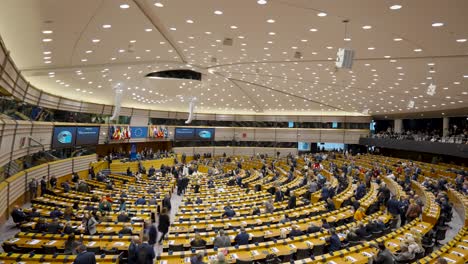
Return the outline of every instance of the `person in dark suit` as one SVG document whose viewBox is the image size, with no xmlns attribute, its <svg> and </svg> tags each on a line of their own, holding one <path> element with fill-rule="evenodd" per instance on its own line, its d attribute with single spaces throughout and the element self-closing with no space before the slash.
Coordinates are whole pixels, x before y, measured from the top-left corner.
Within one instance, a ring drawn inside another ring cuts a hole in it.
<svg viewBox="0 0 468 264">
<path fill-rule="evenodd" d="M 295 225 L 292 225 L 292 229 L 289 234 L 289 238 L 294 238 L 292 237 L 300 236 L 304 235 L 304 232 L 298 229 L 299 228 Z"/>
<path fill-rule="evenodd" d="M 311 222 L 308 227 L 307 229 L 307 233 L 310 234 L 318 232 L 322 229 L 321 228 L 313 223 L 314 222 Z"/>
<path fill-rule="evenodd" d="M 132 232 L 133 234 L 132 228 L 130 223 L 126 223 L 122 229 L 120 230 L 118 234 L 121 235 L 132 235 Z"/>
<path fill-rule="evenodd" d="M 200 234 L 196 233 L 194 238 L 191 242 L 190 244 L 192 248 L 199 248 L 206 247 L 207 242 L 203 239 L 201 238 Z"/>
<path fill-rule="evenodd" d="M 292 193 L 291 191 L 290 196 L 288 203 L 288 209 L 292 209 L 296 208 L 296 197 L 293 191 Z"/>
<path fill-rule="evenodd" d="M 154 247 L 148 244 L 149 238 L 147 234 L 143 235 L 143 239 L 142 244 L 139 245 L 137 249 L 137 263 L 140 264 L 152 264 L 154 260 L 155 256 Z"/>
<path fill-rule="evenodd" d="M 283 201 L 284 195 L 280 188 L 278 187 L 277 189 L 276 187 L 275 198 L 274 202 L 279 202 Z"/>
<path fill-rule="evenodd" d="M 158 233 L 156 228 L 154 224 L 150 222 L 149 223 L 148 233 L 149 239 L 149 243 L 151 246 L 155 246 L 153 245 L 156 244 L 157 239 L 157 235 Z"/>
<path fill-rule="evenodd" d="M 73 263 L 74 264 L 96 264 L 96 260 L 95 255 L 93 252 L 87 252 L 86 250 L 86 246 L 82 245 L 78 245 L 77 250 L 78 254 Z"/>
<path fill-rule="evenodd" d="M 235 239 L 234 239 L 236 243 L 240 246 L 241 245 L 247 245 L 249 242 L 249 236 L 245 230 L 244 227 L 241 227 L 241 231 L 240 233 L 236 235 Z"/>
<path fill-rule="evenodd" d="M 158 242 L 160 244 L 161 244 L 164 238 L 164 237 L 168 232 L 170 224 L 170 219 L 168 214 L 167 213 L 167 209 L 165 208 L 163 208 L 160 215 L 159 214 L 159 219 L 158 230 L 161 234 L 161 236 Z"/>
<path fill-rule="evenodd" d="M 164 197 L 162 204 L 163 202 L 163 206 L 165 209 L 166 207 L 169 212 L 171 209 L 171 199 L 170 194 L 166 194 L 165 199 Z"/>
<path fill-rule="evenodd" d="M 59 223 L 57 218 L 54 218 L 51 223 L 48 224 L 47 232 L 52 234 L 56 234 L 60 233 L 63 228 L 63 226 Z"/>
<path fill-rule="evenodd" d="M 327 241 L 329 244 L 329 252 L 333 252 L 341 249 L 341 243 L 340 239 L 333 228 L 329 229 L 330 237 L 326 239 L 326 243 Z"/>
<path fill-rule="evenodd" d="M 132 239 L 132 241 L 128 249 L 128 264 L 137 264 L 137 250 L 140 243 L 140 241 L 139 236 L 133 236 Z"/>
</svg>

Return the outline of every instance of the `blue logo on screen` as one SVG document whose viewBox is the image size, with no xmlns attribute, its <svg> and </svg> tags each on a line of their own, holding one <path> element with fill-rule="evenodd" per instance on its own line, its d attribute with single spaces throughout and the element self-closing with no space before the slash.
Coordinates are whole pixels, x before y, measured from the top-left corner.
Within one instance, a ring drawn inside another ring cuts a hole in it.
<svg viewBox="0 0 468 264">
<path fill-rule="evenodd" d="M 210 131 L 204 130 L 202 131 L 200 131 L 198 135 L 199 135 L 200 138 L 209 139 L 210 139 L 212 135 Z"/>
<path fill-rule="evenodd" d="M 58 141 L 63 144 L 68 144 L 72 142 L 72 136 L 71 132 L 67 131 L 62 131 L 58 134 L 57 139 Z"/>
</svg>

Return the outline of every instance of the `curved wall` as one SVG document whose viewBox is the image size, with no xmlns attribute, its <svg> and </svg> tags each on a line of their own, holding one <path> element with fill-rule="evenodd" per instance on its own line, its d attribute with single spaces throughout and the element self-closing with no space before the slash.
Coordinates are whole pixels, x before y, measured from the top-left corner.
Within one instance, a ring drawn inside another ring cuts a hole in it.
<svg viewBox="0 0 468 264">
<path fill-rule="evenodd" d="M 30 180 L 34 178 L 40 180 L 44 175 L 48 181 L 53 175 L 59 179 L 62 177 L 69 175 L 73 172 L 78 172 L 82 175 L 86 173 L 91 163 L 96 162 L 96 155 L 87 155 L 89 156 L 84 156 L 57 161 L 52 162 L 33 167 L 29 169 L 20 172 L 0 183 L 0 223 L 3 223 L 9 216 L 10 212 L 15 204 L 22 204 L 28 200 L 28 190 L 29 192 L 28 184 Z M 96 165 L 96 170 L 100 168 L 98 163 Z"/>
</svg>

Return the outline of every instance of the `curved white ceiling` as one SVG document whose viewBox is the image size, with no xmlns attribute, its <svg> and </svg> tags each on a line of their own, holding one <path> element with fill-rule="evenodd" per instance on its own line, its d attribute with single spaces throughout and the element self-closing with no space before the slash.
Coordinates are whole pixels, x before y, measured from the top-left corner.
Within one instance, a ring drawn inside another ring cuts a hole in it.
<svg viewBox="0 0 468 264">
<path fill-rule="evenodd" d="M 391 1 L 363 0 L 359 1 L 333 0 L 269 0 L 262 6 L 255 0 L 98 0 L 65 1 L 61 0 L 3 0 L 0 11 L 0 34 L 15 61 L 31 83 L 47 92 L 69 98 L 98 103 L 113 104 L 113 88 L 119 87 L 125 91 L 123 106 L 164 110 L 187 111 L 187 98 L 194 96 L 198 98 L 197 112 L 214 113 L 301 114 L 360 114 L 367 109 L 374 115 L 454 109 L 468 106 L 468 18 L 468 2 L 464 0 L 437 1 L 433 0 Z M 150 80 L 143 77 L 150 71 L 192 67 L 204 73 L 203 82 L 172 80 Z M 337 50 L 340 46 L 355 49 L 355 60 L 352 70 L 335 70 L 334 62 Z M 430 82 L 437 85 L 436 95 L 430 96 L 425 93 Z M 223 46 L 224 38 L 233 38 L 233 46 Z M 294 58 L 294 52 L 301 52 L 303 59 Z M 349 19 L 345 36 L 344 19 Z M 407 107 L 414 100 L 414 108 Z"/>
</svg>

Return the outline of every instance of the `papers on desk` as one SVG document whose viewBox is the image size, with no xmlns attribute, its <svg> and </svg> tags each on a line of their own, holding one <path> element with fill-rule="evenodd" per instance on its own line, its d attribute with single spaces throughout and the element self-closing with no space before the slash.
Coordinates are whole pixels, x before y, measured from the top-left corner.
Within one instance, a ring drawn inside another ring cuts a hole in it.
<svg viewBox="0 0 468 264">
<path fill-rule="evenodd" d="M 258 223 L 259 223 L 263 222 L 259 219 L 256 219 L 257 224 Z"/>
<path fill-rule="evenodd" d="M 167 261 L 166 260 L 162 260 L 161 259 L 160 264 L 167 264 Z"/>
<path fill-rule="evenodd" d="M 457 251 L 453 250 L 449 253 L 462 257 L 464 257 L 464 254 L 461 253 Z"/>
<path fill-rule="evenodd" d="M 363 251 L 362 254 L 367 257 L 371 257 L 374 255 L 371 253 Z"/>
<path fill-rule="evenodd" d="M 210 261 L 214 261 L 217 260 L 217 256 L 215 255 L 212 255 L 208 256 L 208 258 Z"/>
<path fill-rule="evenodd" d="M 344 238 L 346 237 L 346 234 L 340 233 L 336 234 L 339 236 L 337 237 Z"/>
<path fill-rule="evenodd" d="M 447 257 L 443 257 L 446 261 L 452 263 L 456 263 L 456 261 L 451 259 Z"/>
<path fill-rule="evenodd" d="M 247 225 L 247 222 L 246 221 L 242 221 L 240 222 L 244 225 Z"/>
<path fill-rule="evenodd" d="M 329 261 L 328 264 L 337 264 L 337 263 L 333 261 Z"/>
<path fill-rule="evenodd" d="M 91 247 L 92 246 L 96 244 L 96 242 L 95 241 L 92 241 L 88 242 L 87 246 Z"/>
<path fill-rule="evenodd" d="M 114 245 L 117 246 L 123 246 L 126 244 L 123 242 L 115 242 Z"/>
<path fill-rule="evenodd" d="M 271 250 L 273 253 L 278 253 L 279 251 L 276 247 L 272 247 Z"/>
<path fill-rule="evenodd" d="M 208 226 L 209 228 L 213 228 L 215 226 L 213 224 L 209 224 Z"/>
<path fill-rule="evenodd" d="M 113 230 L 113 227 L 108 227 L 104 230 L 111 231 Z"/>
<path fill-rule="evenodd" d="M 313 243 L 309 241 L 305 241 L 305 242 L 309 247 L 313 247 L 314 244 Z"/>
<path fill-rule="evenodd" d="M 265 235 L 269 235 L 273 233 L 272 232 L 268 230 L 266 232 L 265 230 Z"/>
<path fill-rule="evenodd" d="M 289 244 L 289 247 L 292 249 L 296 249 L 296 246 L 293 244 Z"/>
<path fill-rule="evenodd" d="M 234 235 L 229 235 L 230 239 L 232 240 L 236 237 Z"/>
<path fill-rule="evenodd" d="M 462 245 L 457 245 L 458 248 L 463 248 L 461 249 L 467 250 L 468 248 Z"/>
<path fill-rule="evenodd" d="M 270 220 L 275 220 L 275 218 L 274 217 L 270 217 Z"/>
<path fill-rule="evenodd" d="M 232 259 L 238 259 L 238 255 L 236 253 L 232 253 L 231 256 Z"/>
<path fill-rule="evenodd" d="M 392 242 L 390 242 L 389 241 L 388 246 L 394 247 L 397 247 L 398 245 Z"/>
<path fill-rule="evenodd" d="M 20 240 L 20 238 L 13 238 L 7 241 L 9 243 L 14 243 Z"/>
<path fill-rule="evenodd" d="M 254 256 L 254 257 L 259 255 L 259 252 L 256 250 L 252 250 L 254 251 L 251 251 L 252 256 Z"/>
<path fill-rule="evenodd" d="M 249 233 L 248 233 L 250 240 L 253 236 L 253 234 Z"/>
<path fill-rule="evenodd" d="M 174 240 L 169 240 L 169 245 L 172 245 L 176 242 Z"/>
<path fill-rule="evenodd" d="M 190 257 L 185 257 L 184 260 L 185 263 L 190 263 L 191 262 Z"/>
<path fill-rule="evenodd" d="M 37 240 L 35 239 L 33 240 L 32 240 L 28 242 L 27 243 L 27 244 L 34 245 L 39 244 L 37 243 L 41 242 L 41 240 Z"/>
<path fill-rule="evenodd" d="M 352 262 L 356 262 L 357 260 L 354 258 L 350 256 L 347 256 L 346 259 Z"/>
<path fill-rule="evenodd" d="M 46 245 L 52 245 L 56 243 L 58 241 L 54 240 L 52 240 L 48 242 L 47 241 Z"/>
</svg>

